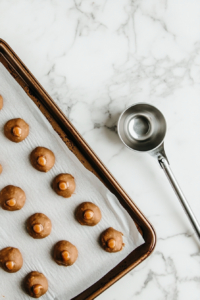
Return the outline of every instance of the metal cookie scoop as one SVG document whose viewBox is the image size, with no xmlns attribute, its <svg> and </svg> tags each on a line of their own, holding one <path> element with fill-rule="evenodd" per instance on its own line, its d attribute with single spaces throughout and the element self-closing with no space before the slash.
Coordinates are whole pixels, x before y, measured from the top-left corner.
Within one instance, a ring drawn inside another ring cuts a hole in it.
<svg viewBox="0 0 200 300">
<path fill-rule="evenodd" d="M 200 226 L 191 209 L 172 172 L 170 168 L 169 164 L 164 148 L 164 139 L 166 132 L 166 128 L 167 128 L 165 119 L 162 113 L 155 107 L 146 103 L 138 103 L 130 107 L 123 111 L 119 118 L 118 123 L 118 133 L 120 138 L 124 144 L 126 146 L 132 150 L 144 152 L 147 152 L 151 155 L 157 159 L 160 165 L 164 171 L 181 203 L 191 222 L 199 238 L 200 238 Z"/>
</svg>

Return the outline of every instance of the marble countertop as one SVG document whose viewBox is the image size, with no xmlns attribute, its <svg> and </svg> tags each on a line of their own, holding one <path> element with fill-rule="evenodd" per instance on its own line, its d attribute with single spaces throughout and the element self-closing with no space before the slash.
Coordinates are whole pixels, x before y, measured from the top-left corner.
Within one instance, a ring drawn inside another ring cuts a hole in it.
<svg viewBox="0 0 200 300">
<path fill-rule="evenodd" d="M 149 258 L 98 297 L 99 300 L 127 300 L 131 299 L 142 300 L 150 299 L 159 300 L 193 300 L 200 299 L 200 244 L 182 208 L 157 162 L 148 155 L 130 151 L 123 146 L 116 133 L 116 124 L 121 111 L 131 104 L 142 101 L 150 103 L 158 107 L 166 117 L 168 128 L 165 144 L 167 154 L 173 170 L 198 219 L 200 220 L 200 137 L 199 133 L 200 119 L 200 1 L 196 0 L 108 0 L 80 1 L 36 0 L 32 1 L 18 0 L 0 0 L 0 36 L 10 45 L 32 72 L 79 131 L 153 225 L 157 234 L 157 244 L 154 252 Z"/>
</svg>

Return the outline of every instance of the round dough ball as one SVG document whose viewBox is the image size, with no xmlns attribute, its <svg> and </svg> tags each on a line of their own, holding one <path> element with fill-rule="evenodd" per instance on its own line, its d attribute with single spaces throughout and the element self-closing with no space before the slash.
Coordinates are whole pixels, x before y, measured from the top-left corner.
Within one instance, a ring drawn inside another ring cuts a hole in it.
<svg viewBox="0 0 200 300">
<path fill-rule="evenodd" d="M 74 264 L 77 259 L 78 255 L 78 251 L 76 247 L 68 241 L 63 240 L 56 243 L 53 250 L 53 257 L 55 261 L 58 265 L 66 266 L 70 266 Z"/>
<path fill-rule="evenodd" d="M 2 173 L 3 169 L 2 165 L 0 163 L 0 175 Z"/>
<path fill-rule="evenodd" d="M 77 207 L 75 212 L 75 216 L 78 222 L 82 225 L 94 226 L 100 222 L 102 216 L 99 207 L 94 204 L 90 202 L 83 202 Z"/>
<path fill-rule="evenodd" d="M 40 213 L 36 213 L 34 214 L 28 218 L 27 223 L 27 230 L 30 236 L 34 238 L 35 239 L 42 239 L 46 237 L 51 234 L 52 225 L 51 220 L 44 214 Z"/>
<path fill-rule="evenodd" d="M 23 264 L 23 259 L 20 251 L 19 250 L 19 249 L 11 247 L 6 247 L 0 251 L 0 265 L 5 271 L 10 273 L 14 273 L 20 270 Z"/>
<path fill-rule="evenodd" d="M 3 107 L 3 98 L 0 94 L 0 111 Z"/>
<path fill-rule="evenodd" d="M 113 252 L 117 252 L 122 250 L 125 244 L 123 242 L 123 237 L 122 239 L 123 234 L 120 232 L 116 230 L 111 227 L 107 229 L 102 233 L 100 238 L 101 244 L 104 250 L 111 253 Z"/>
<path fill-rule="evenodd" d="M 13 211 L 20 210 L 24 205 L 26 200 L 26 196 L 24 191 L 20 188 L 12 185 L 8 185 L 1 190 L 0 195 L 0 203 L 1 207 L 5 210 Z"/>
<path fill-rule="evenodd" d="M 43 172 L 47 172 L 54 166 L 55 162 L 55 158 L 54 153 L 50 150 L 44 147 L 37 147 L 31 152 L 30 159 L 32 166 L 37 170 Z"/>
<path fill-rule="evenodd" d="M 67 198 L 71 197 L 71 196 L 75 190 L 75 186 L 76 187 L 74 178 L 72 175 L 63 173 L 56 176 L 53 181 L 53 188 L 56 193 L 60 196 Z"/>
<path fill-rule="evenodd" d="M 15 119 L 10 120 L 5 124 L 4 129 L 4 133 L 7 138 L 11 141 L 17 143 L 21 142 L 22 141 L 28 136 L 29 132 L 29 126 L 24 120 L 20 118 L 17 118 Z"/>
<path fill-rule="evenodd" d="M 45 294 L 47 292 L 48 288 L 48 283 L 47 279 L 43 274 L 36 271 L 32 271 L 25 277 L 24 282 L 24 286 L 26 291 L 28 295 L 34 298 L 38 298 Z"/>
</svg>

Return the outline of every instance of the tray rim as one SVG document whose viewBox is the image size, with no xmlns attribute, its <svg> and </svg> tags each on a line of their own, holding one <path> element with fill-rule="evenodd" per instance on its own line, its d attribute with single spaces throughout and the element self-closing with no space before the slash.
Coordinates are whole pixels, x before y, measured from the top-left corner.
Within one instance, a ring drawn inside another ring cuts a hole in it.
<svg viewBox="0 0 200 300">
<path fill-rule="evenodd" d="M 43 105 L 48 103 L 52 111 L 57 114 L 61 121 L 65 123 L 69 131 L 77 142 L 79 146 L 87 151 L 87 156 L 91 158 L 97 168 L 105 177 L 110 183 L 116 191 L 126 203 L 134 213 L 137 217 L 136 223 L 139 223 L 139 226 L 141 226 L 145 243 L 137 248 L 131 253 L 140 251 L 144 253 L 139 257 L 124 270 L 121 271 L 107 282 L 107 283 L 97 289 L 90 295 L 85 298 L 82 298 L 81 295 L 88 291 L 93 285 L 72 299 L 93 299 L 99 295 L 118 280 L 121 278 L 134 268 L 140 263 L 148 257 L 153 251 L 155 247 L 156 243 L 156 234 L 154 228 L 146 218 L 128 195 L 105 166 L 94 152 L 83 138 L 64 114 L 33 75 L 16 54 L 12 49 L 4 40 L 0 38 L 0 53 L 4 58 L 12 67 L 21 79 L 27 84 L 22 76 L 22 73 L 26 78 L 32 87 L 33 85 L 36 91 L 38 91 L 44 102 Z M 97 282 L 99 282 L 105 277 L 103 277 Z M 105 275 L 105 276 L 109 274 L 112 270 Z M 79 159 L 82 164 L 84 165 L 82 161 Z M 141 223 L 137 222 L 140 219 Z M 126 260 L 125 258 L 121 263 Z M 98 174 L 94 174 L 98 176 L 99 178 Z"/>
</svg>

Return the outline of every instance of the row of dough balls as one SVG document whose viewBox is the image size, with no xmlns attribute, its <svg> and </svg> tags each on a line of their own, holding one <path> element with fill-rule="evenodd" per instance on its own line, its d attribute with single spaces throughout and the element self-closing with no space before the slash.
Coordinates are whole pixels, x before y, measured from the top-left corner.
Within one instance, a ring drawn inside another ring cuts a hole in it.
<svg viewBox="0 0 200 300">
<path fill-rule="evenodd" d="M 9 185 L 4 188 L 0 193 L 0 204 L 3 209 L 12 211 L 21 209 L 24 205 L 26 200 L 26 196 L 24 192 L 21 188 Z M 42 213 L 37 213 L 28 218 L 27 224 L 27 232 L 34 238 L 39 239 L 47 237 L 51 232 L 52 225 L 50 219 Z M 75 263 L 78 256 L 78 249 L 68 241 L 60 241 L 54 246 L 53 257 L 56 263 L 63 266 L 69 266 Z M 77 221 L 82 225 L 95 226 L 101 219 L 101 212 L 98 206 L 90 202 L 84 202 L 77 207 L 75 214 Z M 46 278 L 43 274 L 36 271 L 32 271 L 26 276 L 24 281 L 25 289 L 30 296 L 37 298 L 45 294 L 48 288 L 48 282 Z M 6 272 L 13 273 L 21 269 L 23 263 L 23 259 L 21 253 L 17 248 L 9 247 L 0 250 L 0 265 Z M 32 166 L 39 171 L 43 172 L 47 172 L 54 166 L 55 160 L 54 153 L 49 149 L 42 147 L 38 147 L 31 152 L 30 159 Z M 23 119 L 17 118 L 8 121 L 4 127 L 4 133 L 7 138 L 13 142 L 19 143 L 25 139 L 29 133 L 29 126 Z M 110 227 L 102 233 L 100 239 L 103 249 L 108 252 L 117 252 L 122 250 L 124 245 L 122 237 L 122 233 Z M 52 186 L 54 190 L 58 195 L 66 198 L 71 197 L 75 189 L 75 184 L 74 177 L 69 174 L 59 174 L 54 178 Z M 0 110 L 3 106 L 3 99 L 0 95 Z M 0 174 L 2 171 L 2 167 L 0 164 Z"/>
<path fill-rule="evenodd" d="M 78 251 L 75 245 L 71 244 L 69 241 L 61 240 L 54 245 L 53 252 L 53 258 L 56 263 L 61 266 L 70 266 L 74 264 L 78 257 Z M 26 291 L 31 297 L 35 298 L 39 298 L 47 292 L 48 288 L 48 281 L 44 274 L 37 271 L 32 271 L 24 278 L 23 285 Z M 0 267 L 5 271 L 9 273 L 14 273 L 18 271 L 22 268 L 23 262 L 23 258 L 21 253 L 19 249 L 12 247 L 6 247 L 0 251 Z M 110 251 L 107 245 L 108 241 L 112 245 L 112 240 L 114 236 L 116 242 L 123 244 L 122 237 L 122 233 L 110 227 L 101 234 L 101 242 L 105 247 L 104 249 L 109 252 Z M 32 229 L 27 224 L 27 228 L 35 236 Z M 33 220 L 36 215 L 43 215 L 41 214 L 36 214 L 28 218 Z M 51 222 L 48 218 L 49 226 Z M 42 238 L 38 236 L 37 238 Z"/>
</svg>

